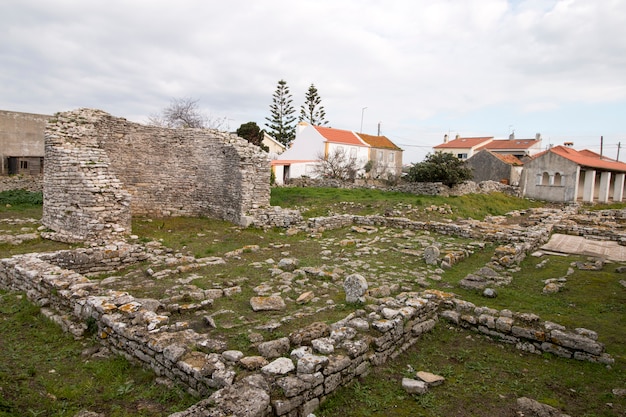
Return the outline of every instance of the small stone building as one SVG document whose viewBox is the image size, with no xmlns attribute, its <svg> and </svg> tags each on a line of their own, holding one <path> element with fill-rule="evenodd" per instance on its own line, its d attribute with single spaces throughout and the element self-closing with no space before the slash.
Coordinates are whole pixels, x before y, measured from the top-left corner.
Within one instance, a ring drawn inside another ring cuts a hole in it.
<svg viewBox="0 0 626 417">
<path fill-rule="evenodd" d="M 473 173 L 473 181 L 478 183 L 484 181 L 495 181 L 511 185 L 518 185 L 519 183 L 523 167 L 523 163 L 516 157 L 512 155 L 500 154 L 487 150 L 482 150 L 475 154 L 466 161 L 467 166 L 471 168 Z"/>
<path fill-rule="evenodd" d="M 111 235 L 131 233 L 131 214 L 155 217 L 182 216 L 205 216 L 223 219 L 246 226 L 252 221 L 247 214 L 253 209 L 269 206 L 270 190 L 270 168 L 268 156 L 257 147 L 233 134 L 205 129 L 170 129 L 143 125 L 116 118 L 100 110 L 80 109 L 54 115 L 48 122 L 45 137 L 44 204 L 42 223 L 53 231 L 51 238 L 67 241 L 96 240 Z"/>
<path fill-rule="evenodd" d="M 602 203 L 623 201 L 626 172 L 626 164 L 600 155 L 594 152 L 587 150 L 578 151 L 568 146 L 555 146 L 525 162 L 524 169 L 520 186 L 524 197 L 548 201 L 563 202 L 598 202 Z"/>
</svg>

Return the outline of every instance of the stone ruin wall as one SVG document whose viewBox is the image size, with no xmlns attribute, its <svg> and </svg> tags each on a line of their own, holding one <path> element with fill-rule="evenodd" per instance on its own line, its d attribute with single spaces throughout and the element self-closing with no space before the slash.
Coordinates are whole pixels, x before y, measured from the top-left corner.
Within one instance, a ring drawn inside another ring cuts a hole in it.
<svg viewBox="0 0 626 417">
<path fill-rule="evenodd" d="M 55 231 L 47 237 L 65 241 L 98 240 L 106 241 L 120 234 L 128 234 L 131 229 L 131 214 L 157 217 L 180 216 L 205 216 L 223 219 L 242 225 L 252 224 L 253 219 L 247 215 L 253 209 L 269 206 L 270 190 L 270 169 L 267 155 L 246 141 L 232 134 L 204 129 L 170 129 L 143 125 L 116 118 L 100 110 L 81 109 L 54 115 L 48 122 L 45 138 L 44 207 L 42 224 Z"/>
<path fill-rule="evenodd" d="M 12 190 L 24 190 L 32 192 L 42 192 L 43 188 L 43 179 L 41 175 L 30 175 L 28 176 L 17 175 L 13 176 L 0 177 L 0 192 Z"/>
<path fill-rule="evenodd" d="M 543 322 L 534 314 L 522 314 L 476 306 L 439 291 L 425 291 L 421 293 L 403 293 L 390 300 L 382 299 L 368 310 L 358 310 L 332 325 L 317 323 L 279 339 L 258 344 L 258 355 L 247 357 L 214 345 L 207 336 L 169 322 L 170 318 L 159 313 L 159 300 L 138 299 L 125 292 L 100 290 L 97 282 L 82 274 L 118 269 L 144 259 L 148 256 L 142 246 L 117 243 L 106 246 L 44 254 L 28 254 L 0 260 L 0 287 L 26 293 L 30 300 L 42 307 L 42 312 L 68 332 L 80 337 L 86 331 L 89 320 L 97 323 L 99 337 L 102 343 L 118 353 L 153 370 L 160 375 L 182 384 L 195 394 L 205 396 L 215 391 L 210 398 L 201 401 L 186 411 L 175 413 L 175 417 L 196 417 L 202 415 L 228 415 L 217 411 L 221 407 L 227 409 L 233 404 L 224 405 L 219 401 L 228 398 L 236 403 L 251 400 L 247 385 L 252 385 L 258 412 L 249 415 L 305 416 L 314 411 L 326 396 L 377 366 L 393 359 L 417 342 L 422 334 L 433 329 L 441 316 L 451 323 L 472 329 L 533 353 L 549 352 L 559 356 L 609 364 L 613 362 L 594 332 L 586 329 L 569 330 L 555 323 Z M 248 370 L 257 373 L 243 379 L 237 379 L 237 370 L 258 362 L 258 367 Z M 333 347 L 326 352 L 320 346 Z"/>
</svg>

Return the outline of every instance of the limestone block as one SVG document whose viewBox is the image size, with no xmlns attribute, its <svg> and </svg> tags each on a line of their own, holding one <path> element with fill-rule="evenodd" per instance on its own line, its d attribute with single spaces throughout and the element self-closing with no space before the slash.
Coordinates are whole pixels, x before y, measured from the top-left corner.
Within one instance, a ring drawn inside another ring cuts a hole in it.
<svg viewBox="0 0 626 417">
<path fill-rule="evenodd" d="M 331 338 L 325 337 L 327 338 L 323 338 L 313 339 L 311 342 L 313 349 L 317 352 L 321 354 L 326 355 L 333 353 L 335 348 L 334 346 L 334 342 Z"/>
<path fill-rule="evenodd" d="M 437 386 L 443 384 L 445 380 L 446 379 L 442 376 L 423 371 L 419 371 L 416 373 L 416 377 L 420 379 L 419 380 L 423 381 L 429 386 Z"/>
<path fill-rule="evenodd" d="M 282 389 L 284 395 L 288 398 L 293 397 L 300 394 L 304 391 L 311 388 L 311 385 L 307 383 L 300 378 L 293 376 L 287 376 L 276 380 L 276 385 Z"/>
<path fill-rule="evenodd" d="M 310 344 L 312 340 L 324 337 L 329 337 L 331 330 L 329 325 L 323 322 L 315 322 L 303 328 L 290 334 L 289 338 L 291 342 L 295 345 L 306 345 Z"/>
<path fill-rule="evenodd" d="M 312 374 L 319 371 L 325 367 L 329 361 L 328 357 L 324 356 L 314 355 L 306 355 L 297 360 L 297 370 L 298 374 Z"/>
<path fill-rule="evenodd" d="M 269 363 L 263 356 L 248 356 L 240 359 L 239 362 L 241 366 L 248 370 L 257 370 L 261 368 Z"/>
<path fill-rule="evenodd" d="M 250 304 L 254 312 L 263 311 L 281 311 L 285 309 L 286 305 L 282 297 L 274 295 L 275 296 L 259 297 L 252 297 L 250 300 Z"/>
<path fill-rule="evenodd" d="M 260 355 L 268 359 L 276 358 L 283 355 L 288 352 L 290 347 L 290 342 L 288 337 L 284 337 L 274 340 L 260 343 L 257 347 Z"/>
<path fill-rule="evenodd" d="M 407 393 L 412 394 L 418 394 L 418 395 L 427 393 L 428 389 L 427 383 L 423 381 L 409 378 L 402 378 L 402 387 Z"/>
<path fill-rule="evenodd" d="M 351 358 L 355 358 L 365 353 L 369 350 L 369 343 L 364 340 L 357 340 L 353 341 L 347 340 L 341 344 L 341 348 L 345 350 L 346 352 Z"/>
<path fill-rule="evenodd" d="M 368 284 L 366 280 L 362 275 L 358 274 L 352 274 L 345 278 L 344 285 L 344 290 L 346 294 L 346 302 L 349 303 L 365 302 L 364 295 L 368 288 Z"/>
<path fill-rule="evenodd" d="M 600 355 L 604 350 L 604 346 L 594 340 L 587 337 L 576 334 L 568 333 L 558 330 L 552 330 L 550 333 L 550 341 L 558 345 L 590 353 L 594 355 Z"/>
<path fill-rule="evenodd" d="M 281 357 L 276 359 L 260 369 L 265 375 L 284 375 L 294 370 L 295 366 L 292 360 L 288 358 Z"/>
</svg>

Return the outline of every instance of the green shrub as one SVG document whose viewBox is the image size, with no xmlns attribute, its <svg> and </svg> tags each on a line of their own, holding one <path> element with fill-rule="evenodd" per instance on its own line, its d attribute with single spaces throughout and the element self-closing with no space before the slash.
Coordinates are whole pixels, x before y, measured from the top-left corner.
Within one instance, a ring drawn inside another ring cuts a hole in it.
<svg viewBox="0 0 626 417">
<path fill-rule="evenodd" d="M 12 206 L 25 205 L 43 205 L 43 192 L 32 192 L 24 190 L 9 190 L 7 191 L 0 192 L 0 205 L 4 206 L 8 204 Z"/>
</svg>

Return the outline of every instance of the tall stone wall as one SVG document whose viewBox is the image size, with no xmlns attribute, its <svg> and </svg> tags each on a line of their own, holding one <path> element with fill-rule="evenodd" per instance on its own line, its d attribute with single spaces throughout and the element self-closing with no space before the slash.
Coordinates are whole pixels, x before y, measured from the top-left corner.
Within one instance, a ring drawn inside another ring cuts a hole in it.
<svg viewBox="0 0 626 417">
<path fill-rule="evenodd" d="M 90 240 L 130 232 L 130 214 L 158 217 L 179 216 L 206 216 L 219 218 L 245 225 L 253 223 L 247 214 L 252 209 L 269 206 L 270 188 L 270 169 L 267 155 L 246 141 L 231 134 L 203 129 L 169 129 L 143 125 L 116 118 L 100 110 L 81 109 L 54 115 L 49 121 L 46 130 L 46 165 L 44 175 L 44 203 L 43 224 L 56 232 L 56 237 L 62 240 Z"/>
</svg>

